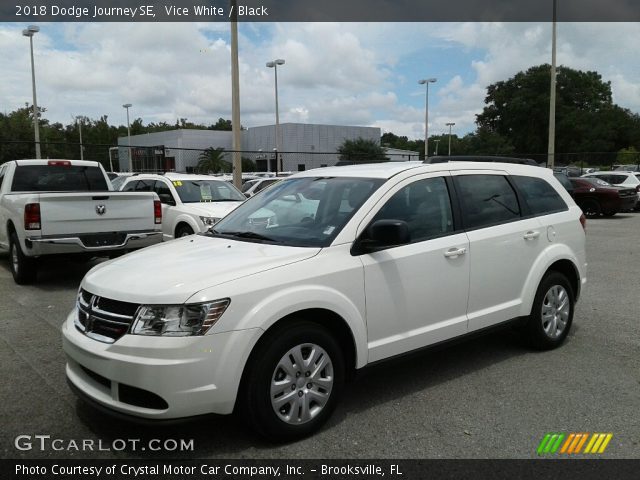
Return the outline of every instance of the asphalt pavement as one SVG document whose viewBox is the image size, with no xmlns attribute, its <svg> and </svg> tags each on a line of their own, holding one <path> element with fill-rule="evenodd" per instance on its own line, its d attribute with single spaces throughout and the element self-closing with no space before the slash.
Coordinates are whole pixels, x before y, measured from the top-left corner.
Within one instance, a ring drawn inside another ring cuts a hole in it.
<svg viewBox="0 0 640 480">
<path fill-rule="evenodd" d="M 535 352 L 522 345 L 511 329 L 365 370 L 348 386 L 344 397 L 329 423 L 315 436 L 290 445 L 272 445 L 260 439 L 236 417 L 219 417 L 168 427 L 142 427 L 111 419 L 79 401 L 69 389 L 65 379 L 60 327 L 74 303 L 78 285 L 92 264 L 53 260 L 43 267 L 36 286 L 18 286 L 12 280 L 6 255 L 0 257 L 0 456 L 4 458 L 255 458 L 284 459 L 317 458 L 534 458 L 542 437 L 549 432 L 613 433 L 612 439 L 602 456 L 608 458 L 640 458 L 640 214 L 629 213 L 587 222 L 589 280 L 575 311 L 573 329 L 564 346 L 551 352 Z M 151 452 L 148 440 L 192 442 L 192 451 Z M 129 446 L 120 452 L 121 440 L 140 439 L 135 451 Z M 80 451 L 73 446 L 93 440 L 94 451 Z M 24 435 L 18 442 L 24 450 L 16 448 L 16 437 Z M 49 435 L 42 441 L 36 435 Z"/>
</svg>

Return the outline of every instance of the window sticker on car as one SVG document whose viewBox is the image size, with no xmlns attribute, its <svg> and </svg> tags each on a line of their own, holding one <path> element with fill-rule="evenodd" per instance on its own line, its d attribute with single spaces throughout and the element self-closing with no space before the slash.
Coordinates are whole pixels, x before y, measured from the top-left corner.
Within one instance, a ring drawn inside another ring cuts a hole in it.
<svg viewBox="0 0 640 480">
<path fill-rule="evenodd" d="M 324 235 L 331 235 L 335 228 L 334 226 L 328 226 L 323 232 Z"/>
<path fill-rule="evenodd" d="M 213 197 L 210 184 L 206 183 L 200 184 L 201 201 L 210 201 L 214 198 Z"/>
<path fill-rule="evenodd" d="M 182 182 L 180 181 L 173 181 L 173 185 L 177 187 L 182 186 Z"/>
</svg>

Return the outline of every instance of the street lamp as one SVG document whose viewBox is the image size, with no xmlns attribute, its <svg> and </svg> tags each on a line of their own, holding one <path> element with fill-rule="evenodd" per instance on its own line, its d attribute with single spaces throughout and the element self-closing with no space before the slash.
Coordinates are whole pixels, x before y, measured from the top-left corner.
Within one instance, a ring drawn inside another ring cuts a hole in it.
<svg viewBox="0 0 640 480">
<path fill-rule="evenodd" d="M 39 32 L 39 26 L 31 25 L 22 31 L 22 35 L 30 38 L 31 67 L 32 73 L 33 108 L 33 114 L 35 146 L 36 159 L 41 159 L 41 154 L 39 132 L 38 111 L 36 93 L 35 70 L 34 64 L 33 45 L 33 37 L 35 33 Z"/>
<path fill-rule="evenodd" d="M 131 145 L 131 136 L 130 125 L 129 112 L 129 108 L 132 107 L 132 104 L 128 103 L 121 105 L 126 109 L 127 115 L 127 119 L 128 141 L 128 153 L 129 167 L 129 171 L 133 171 L 133 165 Z"/>
<path fill-rule="evenodd" d="M 428 111 L 429 89 L 429 83 L 434 83 L 438 80 L 435 78 L 429 78 L 425 79 L 422 79 L 417 82 L 422 85 L 426 85 L 426 90 L 425 113 L 425 161 L 428 156 Z"/>
<path fill-rule="evenodd" d="M 279 138 L 279 120 L 278 97 L 277 67 L 277 65 L 285 65 L 285 60 L 281 59 L 277 59 L 266 63 L 267 68 L 274 68 L 275 82 L 275 113 L 276 117 L 275 134 L 275 140 L 276 162 L 276 171 L 280 168 L 281 171 L 282 169 L 279 165 L 278 152 L 280 151 Z M 270 171 L 270 166 L 268 163 L 268 171 Z"/>
<path fill-rule="evenodd" d="M 451 130 L 453 125 L 454 127 L 455 123 L 453 122 L 449 122 L 445 124 L 448 126 L 449 126 L 449 138 L 448 153 L 449 157 L 451 154 Z"/>
</svg>

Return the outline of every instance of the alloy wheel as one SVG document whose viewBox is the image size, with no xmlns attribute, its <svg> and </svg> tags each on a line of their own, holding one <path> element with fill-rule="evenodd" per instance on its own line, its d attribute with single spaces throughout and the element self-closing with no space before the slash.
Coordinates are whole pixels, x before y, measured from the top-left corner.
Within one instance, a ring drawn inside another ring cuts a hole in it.
<svg viewBox="0 0 640 480">
<path fill-rule="evenodd" d="M 334 382 L 333 367 L 331 359 L 323 348 L 315 344 L 305 343 L 291 348 L 279 361 L 272 375 L 270 393 L 271 405 L 278 417 L 287 424 L 298 425 L 308 422 L 317 416 L 323 409 L 329 400 Z"/>
<path fill-rule="evenodd" d="M 569 295 L 563 286 L 559 285 L 553 285 L 547 292 L 544 298 L 541 313 L 541 319 L 543 328 L 547 336 L 552 339 L 558 338 L 564 331 L 567 325 L 569 319 L 571 306 Z"/>
</svg>

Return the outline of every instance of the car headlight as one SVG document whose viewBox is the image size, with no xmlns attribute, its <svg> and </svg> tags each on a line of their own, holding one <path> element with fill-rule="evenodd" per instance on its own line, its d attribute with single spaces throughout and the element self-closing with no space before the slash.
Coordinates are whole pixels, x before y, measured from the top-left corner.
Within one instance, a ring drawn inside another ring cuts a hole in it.
<svg viewBox="0 0 640 480">
<path fill-rule="evenodd" d="M 204 335 L 220 318 L 230 304 L 230 299 L 227 298 L 208 303 L 176 305 L 143 305 L 138 310 L 131 333 L 139 335 L 164 336 L 187 336 Z"/>
<path fill-rule="evenodd" d="M 205 226 L 212 226 L 220 220 L 220 219 L 221 218 L 199 216 L 200 220 L 202 221 Z"/>
</svg>

